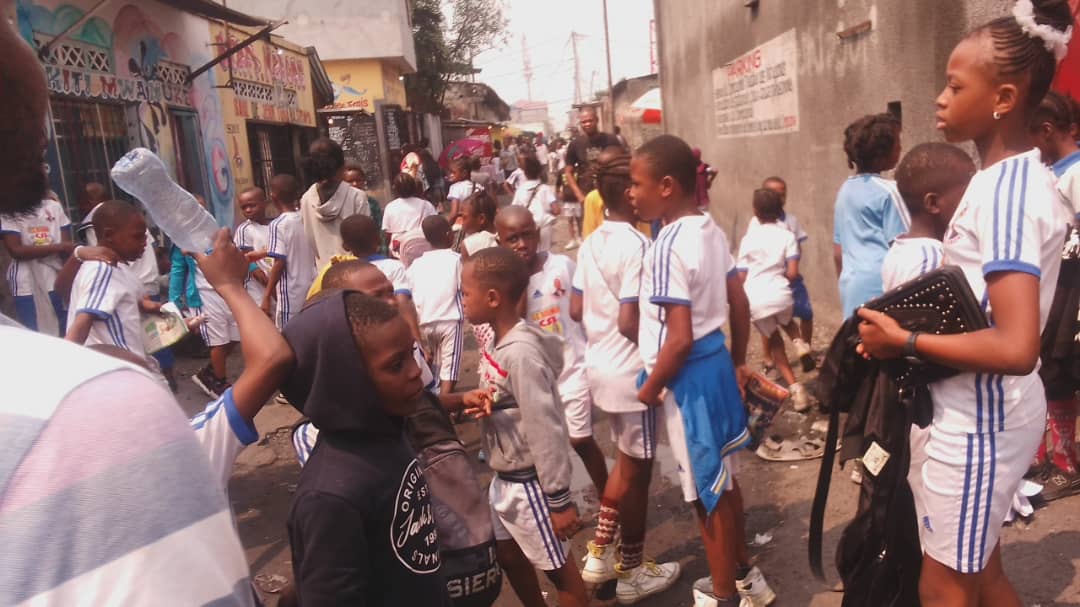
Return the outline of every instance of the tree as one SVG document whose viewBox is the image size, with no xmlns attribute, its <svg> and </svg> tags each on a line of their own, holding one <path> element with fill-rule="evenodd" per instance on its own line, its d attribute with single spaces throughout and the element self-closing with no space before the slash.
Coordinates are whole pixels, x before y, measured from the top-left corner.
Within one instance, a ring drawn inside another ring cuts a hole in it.
<svg viewBox="0 0 1080 607">
<path fill-rule="evenodd" d="M 413 34 L 418 66 L 416 73 L 407 75 L 405 81 L 410 106 L 420 111 L 441 113 L 447 84 L 453 77 L 473 74 L 472 61 L 476 55 L 505 40 L 507 21 L 503 15 L 503 0 L 413 0 Z M 443 12 L 444 5 L 450 12 L 450 20 L 446 19 Z"/>
</svg>

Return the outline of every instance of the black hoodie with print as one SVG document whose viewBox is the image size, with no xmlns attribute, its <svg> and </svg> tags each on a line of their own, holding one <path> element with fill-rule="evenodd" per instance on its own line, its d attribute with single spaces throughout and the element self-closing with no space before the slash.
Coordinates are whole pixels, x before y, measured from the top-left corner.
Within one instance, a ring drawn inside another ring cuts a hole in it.
<svg viewBox="0 0 1080 607">
<path fill-rule="evenodd" d="M 386 415 L 375 398 L 375 388 L 362 366 L 345 311 L 344 292 L 336 292 L 311 303 L 286 326 L 284 335 L 297 356 L 295 370 L 281 392 L 320 429 L 320 438 L 301 474 L 287 522 L 298 598 L 302 606 L 335 605 L 405 606 L 409 605 L 439 607 L 450 604 L 440 566 L 439 545 L 428 487 L 414 454 L 402 435 L 403 419 Z"/>
</svg>

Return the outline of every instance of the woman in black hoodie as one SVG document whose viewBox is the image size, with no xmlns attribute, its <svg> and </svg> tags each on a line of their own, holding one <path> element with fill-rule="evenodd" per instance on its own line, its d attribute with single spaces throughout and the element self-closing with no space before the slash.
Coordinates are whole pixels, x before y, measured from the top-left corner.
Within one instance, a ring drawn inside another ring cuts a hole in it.
<svg viewBox="0 0 1080 607">
<path fill-rule="evenodd" d="M 414 411 L 424 389 L 412 352 L 413 341 L 407 325 L 394 306 L 356 292 L 331 291 L 310 304 L 285 327 L 284 335 L 297 356 L 295 371 L 281 392 L 321 430 L 319 439 L 302 473 L 287 522 L 299 605 L 446 606 L 450 604 L 440 566 L 439 546 L 428 486 L 403 433 L 404 418 Z"/>
</svg>

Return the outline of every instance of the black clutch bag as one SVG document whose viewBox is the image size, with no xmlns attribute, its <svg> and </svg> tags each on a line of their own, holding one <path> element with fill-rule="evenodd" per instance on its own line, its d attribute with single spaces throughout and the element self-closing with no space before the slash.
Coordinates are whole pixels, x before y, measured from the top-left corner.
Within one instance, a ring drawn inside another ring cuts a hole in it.
<svg viewBox="0 0 1080 607">
<path fill-rule="evenodd" d="M 886 313 L 907 330 L 942 335 L 966 333 L 988 328 L 988 322 L 963 273 L 957 266 L 944 266 L 903 284 L 864 304 L 867 308 Z M 888 370 L 901 388 L 923 385 L 955 375 L 960 371 L 940 365 L 902 358 L 888 362 Z"/>
</svg>

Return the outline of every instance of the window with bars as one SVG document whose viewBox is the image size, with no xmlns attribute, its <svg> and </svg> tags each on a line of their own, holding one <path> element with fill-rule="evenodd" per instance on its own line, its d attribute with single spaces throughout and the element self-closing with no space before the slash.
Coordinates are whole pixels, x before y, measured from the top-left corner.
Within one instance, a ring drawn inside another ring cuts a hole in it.
<svg viewBox="0 0 1080 607">
<path fill-rule="evenodd" d="M 69 214 L 77 209 L 77 203 L 86 183 L 97 182 L 106 186 L 112 198 L 123 196 L 122 192 L 115 188 L 109 174 L 110 168 L 129 148 L 124 106 L 117 104 L 91 102 L 53 97 L 50 101 L 51 116 L 58 156 L 59 167 L 52 167 L 53 188 L 62 193 L 63 202 L 67 205 Z"/>
</svg>

